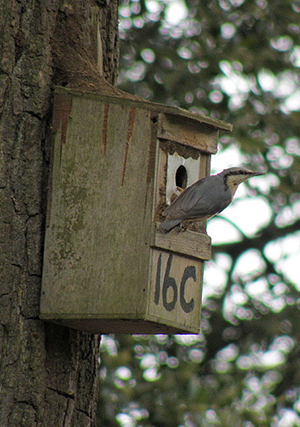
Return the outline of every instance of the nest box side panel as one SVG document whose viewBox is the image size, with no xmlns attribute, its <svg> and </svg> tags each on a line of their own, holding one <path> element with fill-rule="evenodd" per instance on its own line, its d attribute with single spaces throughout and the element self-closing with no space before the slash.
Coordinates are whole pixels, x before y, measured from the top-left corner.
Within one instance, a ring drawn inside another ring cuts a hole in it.
<svg viewBox="0 0 300 427">
<path fill-rule="evenodd" d="M 56 109 L 53 123 L 57 131 L 54 144 L 53 168 L 49 202 L 44 259 L 43 283 L 41 303 L 41 318 L 116 318 L 120 316 L 134 318 L 144 311 L 146 303 L 144 298 L 149 268 L 149 244 L 153 197 L 153 181 L 150 168 L 152 147 L 151 134 L 151 112 L 129 106 L 105 103 L 93 98 L 58 94 L 56 101 Z"/>
<path fill-rule="evenodd" d="M 151 321 L 157 322 L 163 319 L 165 323 L 176 328 L 179 330 L 198 334 L 200 326 L 201 296 L 202 292 L 203 270 L 203 261 L 194 259 L 158 249 L 152 251 L 152 257 L 151 294 L 152 298 L 148 300 L 147 319 Z"/>
</svg>

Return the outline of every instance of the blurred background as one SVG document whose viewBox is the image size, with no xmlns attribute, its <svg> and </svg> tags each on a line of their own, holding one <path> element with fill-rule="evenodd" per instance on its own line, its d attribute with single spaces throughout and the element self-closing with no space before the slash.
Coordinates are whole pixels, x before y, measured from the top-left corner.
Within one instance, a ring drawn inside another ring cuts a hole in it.
<svg viewBox="0 0 300 427">
<path fill-rule="evenodd" d="M 221 215 L 208 222 L 208 232 L 213 242 L 213 258 L 205 266 L 201 335 L 163 335 L 103 336 L 101 346 L 98 426 L 145 427 L 175 427 L 214 426 L 239 427 L 274 426 L 279 427 L 300 426 L 300 139 L 300 1 L 284 0 L 121 0 L 120 5 L 120 32 L 121 44 L 119 88 L 152 101 L 179 107 L 233 123 L 233 133 L 220 135 L 219 151 L 212 159 L 212 173 L 216 173 L 227 167 L 245 165 L 251 169 L 268 172 L 265 176 L 252 179 L 238 189 L 234 203 Z"/>
</svg>

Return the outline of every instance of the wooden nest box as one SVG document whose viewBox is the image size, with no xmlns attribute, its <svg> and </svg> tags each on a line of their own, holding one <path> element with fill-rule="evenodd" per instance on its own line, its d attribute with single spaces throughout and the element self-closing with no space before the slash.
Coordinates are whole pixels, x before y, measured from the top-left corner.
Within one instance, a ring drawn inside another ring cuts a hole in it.
<svg viewBox="0 0 300 427">
<path fill-rule="evenodd" d="M 219 130 L 231 130 L 230 124 L 177 108 L 123 98 L 85 94 L 57 87 L 55 95 L 53 123 L 54 137 L 48 203 L 40 318 L 92 333 L 198 333 L 200 324 L 201 294 L 204 261 L 210 258 L 211 242 L 205 231 L 205 224 L 201 223 L 185 231 L 164 234 L 158 229 L 162 212 L 175 196 L 176 187 L 184 188 L 200 178 L 209 175 L 211 154 L 216 154 Z"/>
</svg>

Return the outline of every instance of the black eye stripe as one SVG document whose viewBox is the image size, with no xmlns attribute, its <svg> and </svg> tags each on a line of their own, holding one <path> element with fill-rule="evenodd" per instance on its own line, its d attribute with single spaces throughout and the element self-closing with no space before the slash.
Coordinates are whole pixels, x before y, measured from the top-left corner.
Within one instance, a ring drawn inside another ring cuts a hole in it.
<svg viewBox="0 0 300 427">
<path fill-rule="evenodd" d="M 232 171 L 228 172 L 227 176 L 240 175 L 249 175 L 249 172 L 242 170 L 238 171 Z"/>
</svg>

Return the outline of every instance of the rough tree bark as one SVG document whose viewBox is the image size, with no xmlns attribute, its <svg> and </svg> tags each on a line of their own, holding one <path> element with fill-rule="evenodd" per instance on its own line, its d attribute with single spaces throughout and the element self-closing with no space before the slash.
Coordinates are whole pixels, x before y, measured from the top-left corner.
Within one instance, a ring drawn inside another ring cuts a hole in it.
<svg viewBox="0 0 300 427">
<path fill-rule="evenodd" d="M 0 426 L 85 426 L 94 425 L 96 398 L 96 377 L 99 337 L 39 321 L 39 301 L 41 281 L 43 244 L 45 223 L 46 193 L 51 142 L 51 114 L 53 86 L 57 84 L 102 93 L 120 95 L 113 85 L 116 79 L 118 50 L 117 21 L 117 0 L 0 0 L 0 160 L 0 278 Z"/>
</svg>

